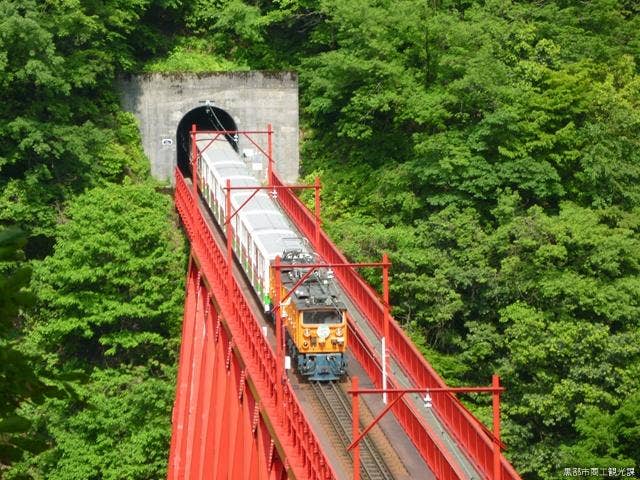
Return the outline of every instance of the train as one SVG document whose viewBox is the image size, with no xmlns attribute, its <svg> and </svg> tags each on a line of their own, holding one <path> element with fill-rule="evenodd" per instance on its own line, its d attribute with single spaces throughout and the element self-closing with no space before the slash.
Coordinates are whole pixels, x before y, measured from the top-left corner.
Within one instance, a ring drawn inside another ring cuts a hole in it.
<svg viewBox="0 0 640 480">
<path fill-rule="evenodd" d="M 247 188 L 231 191 L 231 212 L 239 211 L 231 220 L 233 250 L 268 318 L 274 319 L 275 280 L 273 264 L 277 256 L 281 257 L 280 280 L 281 290 L 279 298 L 284 298 L 288 292 L 309 269 L 286 265 L 316 264 L 316 256 L 306 239 L 302 238 L 275 201 L 271 192 L 260 191 L 247 201 L 254 192 L 251 188 L 262 186 L 247 164 L 225 137 L 203 132 L 195 135 L 195 142 L 198 148 L 197 161 L 197 175 L 199 191 L 218 225 L 224 230 L 226 210 L 226 183 L 229 179 L 232 186 Z M 281 305 L 281 313 L 286 332 L 285 341 L 287 354 L 291 357 L 296 372 L 310 381 L 332 381 L 342 379 L 346 370 L 345 353 L 348 345 L 347 308 L 339 299 L 333 273 L 330 269 L 321 268 L 313 272 Z"/>
</svg>

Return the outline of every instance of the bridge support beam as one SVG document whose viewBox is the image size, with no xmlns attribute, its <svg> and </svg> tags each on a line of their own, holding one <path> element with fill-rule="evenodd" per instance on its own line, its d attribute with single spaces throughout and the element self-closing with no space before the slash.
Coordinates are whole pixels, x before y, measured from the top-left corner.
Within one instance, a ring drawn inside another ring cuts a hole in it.
<svg viewBox="0 0 640 480">
<path fill-rule="evenodd" d="M 191 260 L 187 280 L 182 342 L 180 353 L 177 391 L 173 414 L 173 425 L 168 480 L 186 479 L 203 480 L 209 479 L 280 480 L 287 478 L 287 473 L 275 446 L 275 441 L 261 413 L 260 403 L 256 401 L 246 369 L 234 345 L 234 340 L 219 313 L 215 299 L 211 297 L 195 261 Z"/>
</svg>

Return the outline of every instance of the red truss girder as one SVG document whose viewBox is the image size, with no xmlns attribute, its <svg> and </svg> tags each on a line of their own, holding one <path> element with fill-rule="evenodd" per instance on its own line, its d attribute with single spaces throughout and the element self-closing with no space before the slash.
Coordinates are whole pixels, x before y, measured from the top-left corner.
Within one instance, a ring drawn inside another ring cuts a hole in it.
<svg viewBox="0 0 640 480">
<path fill-rule="evenodd" d="M 336 478 L 321 449 L 288 382 L 284 382 L 282 402 L 277 404 L 274 352 L 265 338 L 236 280 L 230 285 L 225 255 L 218 247 L 181 174 L 176 173 L 176 205 L 191 242 L 192 254 L 188 275 L 176 397 L 174 411 L 168 479 L 259 479 L 280 480 L 288 477 L 313 480 L 328 480 Z"/>
<path fill-rule="evenodd" d="M 178 377 L 178 385 L 173 420 L 173 428 L 168 479 L 196 479 L 281 480 L 287 478 L 287 474 L 265 422 L 260 413 L 259 405 L 246 380 L 246 370 L 233 345 L 233 340 L 219 315 L 202 279 L 196 263 L 192 261 L 188 272 L 183 330 L 183 342 L 181 347 Z"/>
</svg>

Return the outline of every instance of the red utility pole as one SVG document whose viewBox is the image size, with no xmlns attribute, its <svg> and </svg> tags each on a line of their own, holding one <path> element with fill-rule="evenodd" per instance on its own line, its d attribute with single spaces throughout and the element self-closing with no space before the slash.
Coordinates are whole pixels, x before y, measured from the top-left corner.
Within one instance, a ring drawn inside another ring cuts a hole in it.
<svg viewBox="0 0 640 480">
<path fill-rule="evenodd" d="M 389 330 L 389 318 L 390 314 L 389 295 L 389 262 L 387 254 L 383 252 L 383 257 L 382 261 L 383 265 L 383 299 L 384 307 L 383 330 L 383 337 L 381 341 L 382 369 L 382 389 L 387 390 L 387 378 L 388 360 L 387 349 Z M 387 395 L 386 391 L 383 395 L 383 403 L 387 404 Z"/>
<path fill-rule="evenodd" d="M 232 234 L 233 236 L 231 221 L 231 192 L 230 179 L 226 179 L 226 191 L 225 214 L 227 249 L 228 282 L 228 294 L 231 299 L 231 293 L 233 286 L 233 263 L 232 240 Z"/>
<path fill-rule="evenodd" d="M 280 307 L 281 301 L 281 287 L 280 270 L 281 260 L 280 256 L 276 256 L 274 265 L 275 267 L 275 296 L 272 311 L 275 317 L 276 339 L 276 401 L 278 405 L 282 405 L 282 382 L 284 375 L 284 371 L 283 364 L 284 360 L 282 352 L 282 317 Z"/>
<path fill-rule="evenodd" d="M 195 205 L 198 206 L 198 195 L 197 160 L 197 152 L 198 152 L 196 140 L 196 130 L 197 128 L 195 124 L 192 124 L 191 132 L 190 133 L 191 137 L 192 155 L 192 174 L 194 197 Z"/>
<path fill-rule="evenodd" d="M 319 242 L 321 221 L 320 216 L 320 180 L 318 176 L 316 176 L 314 185 L 315 191 L 315 236 L 316 244 L 320 243 Z"/>
<path fill-rule="evenodd" d="M 273 161 L 272 136 L 273 132 L 271 122 L 267 126 L 267 144 L 268 142 L 267 151 L 267 160 L 268 164 L 267 179 L 267 183 L 269 186 L 273 185 Z"/>
<path fill-rule="evenodd" d="M 492 396 L 493 422 L 493 441 L 494 449 L 493 447 L 494 459 L 494 480 L 501 480 L 500 442 L 500 393 L 503 389 L 500 386 L 500 381 L 499 376 L 494 374 L 492 377 L 492 382 L 493 392 Z"/>
<path fill-rule="evenodd" d="M 359 435 L 359 399 L 357 394 L 354 394 L 352 401 L 352 438 L 355 440 Z M 353 480 L 360 480 L 360 454 L 359 441 L 353 451 Z M 357 376 L 352 377 L 352 391 L 358 391 L 359 381 Z"/>
</svg>

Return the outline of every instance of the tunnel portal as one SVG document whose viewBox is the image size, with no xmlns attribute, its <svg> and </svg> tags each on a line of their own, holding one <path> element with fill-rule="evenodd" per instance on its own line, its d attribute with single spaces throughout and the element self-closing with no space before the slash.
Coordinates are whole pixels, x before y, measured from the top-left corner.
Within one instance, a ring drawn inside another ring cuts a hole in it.
<svg viewBox="0 0 640 480">
<path fill-rule="evenodd" d="M 224 110 L 214 106 L 207 105 L 195 108 L 187 113 L 179 122 L 176 132 L 176 158 L 177 164 L 183 174 L 189 177 L 191 168 L 189 154 L 189 133 L 193 125 L 196 125 L 197 130 L 214 130 L 237 131 L 237 126 L 231 115 Z M 227 139 L 237 152 L 238 150 L 238 144 L 230 135 L 226 135 Z"/>
</svg>

